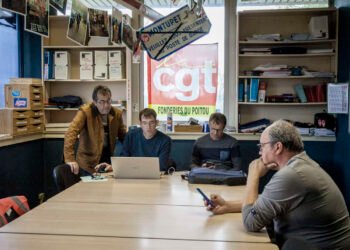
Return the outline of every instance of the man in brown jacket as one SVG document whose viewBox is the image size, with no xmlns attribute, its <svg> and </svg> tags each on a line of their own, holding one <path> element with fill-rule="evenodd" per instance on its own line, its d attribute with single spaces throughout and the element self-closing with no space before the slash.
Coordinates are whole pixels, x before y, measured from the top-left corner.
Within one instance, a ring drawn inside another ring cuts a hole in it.
<svg viewBox="0 0 350 250">
<path fill-rule="evenodd" d="M 122 141 L 126 133 L 126 129 L 122 117 L 122 111 L 111 106 L 111 92 L 109 88 L 104 86 L 96 86 L 92 95 L 93 101 L 92 103 L 81 106 L 69 127 L 65 135 L 64 144 L 64 159 L 65 163 L 62 167 L 70 168 L 71 172 L 75 174 L 77 177 L 80 176 L 94 173 L 95 169 L 106 168 L 111 169 L 109 166 L 110 162 L 110 158 L 114 151 L 116 142 L 117 139 Z M 79 144 L 75 155 L 75 150 L 74 150 L 77 140 L 79 140 Z M 74 178 L 78 181 L 80 178 Z"/>
</svg>

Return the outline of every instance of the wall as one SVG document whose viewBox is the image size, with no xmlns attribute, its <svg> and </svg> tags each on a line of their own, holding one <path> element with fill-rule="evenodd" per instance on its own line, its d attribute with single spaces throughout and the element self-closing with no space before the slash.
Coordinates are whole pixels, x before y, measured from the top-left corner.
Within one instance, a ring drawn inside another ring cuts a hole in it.
<svg viewBox="0 0 350 250">
<path fill-rule="evenodd" d="M 348 115 L 338 115 L 337 118 L 338 123 L 337 140 L 335 144 L 334 163 L 334 167 L 337 172 L 336 181 L 343 193 L 348 207 L 350 207 L 350 169 L 349 165 L 350 159 L 350 136 L 348 132 Z M 339 37 L 338 56 L 339 60 L 338 65 L 338 73 L 339 71 L 338 80 L 340 82 L 344 82 L 349 81 L 350 67 L 350 32 L 348 26 L 350 22 L 350 1 L 346 0 L 339 1 L 335 0 L 335 5 L 339 10 Z"/>
<path fill-rule="evenodd" d="M 44 192 L 43 160 L 42 140 L 37 140 L 4 147 L 0 147 L 0 157 L 1 161 L 0 166 L 0 198 L 16 195 L 24 195 L 28 198 L 31 209 L 39 203 L 38 194 Z"/>
</svg>

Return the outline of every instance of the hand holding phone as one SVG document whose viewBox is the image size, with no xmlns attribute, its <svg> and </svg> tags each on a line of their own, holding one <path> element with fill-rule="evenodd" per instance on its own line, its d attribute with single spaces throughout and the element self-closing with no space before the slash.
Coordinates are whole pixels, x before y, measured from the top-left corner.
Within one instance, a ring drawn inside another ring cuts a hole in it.
<svg viewBox="0 0 350 250">
<path fill-rule="evenodd" d="M 197 191 L 201 194 L 203 198 L 207 203 L 208 204 L 210 205 L 208 206 L 214 207 L 214 204 L 212 202 L 204 193 L 200 188 L 196 188 Z"/>
</svg>

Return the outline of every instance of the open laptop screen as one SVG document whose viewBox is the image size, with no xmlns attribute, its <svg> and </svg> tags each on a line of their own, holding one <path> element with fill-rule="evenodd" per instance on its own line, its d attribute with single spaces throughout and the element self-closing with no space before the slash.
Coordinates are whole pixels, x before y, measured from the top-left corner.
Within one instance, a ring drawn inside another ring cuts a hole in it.
<svg viewBox="0 0 350 250">
<path fill-rule="evenodd" d="M 114 173 L 115 178 L 138 179 L 159 179 L 160 177 L 159 165 L 159 161 L 158 157 L 111 157 L 111 162 Z"/>
</svg>

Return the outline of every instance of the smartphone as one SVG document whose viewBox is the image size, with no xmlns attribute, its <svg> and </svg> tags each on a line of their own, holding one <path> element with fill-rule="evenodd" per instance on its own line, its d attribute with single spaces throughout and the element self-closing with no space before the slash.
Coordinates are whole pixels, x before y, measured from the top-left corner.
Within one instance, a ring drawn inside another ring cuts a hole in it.
<svg viewBox="0 0 350 250">
<path fill-rule="evenodd" d="M 214 204 L 212 202 L 205 194 L 200 188 L 196 188 L 196 189 L 202 196 L 205 201 L 212 207 L 214 207 Z"/>
</svg>

